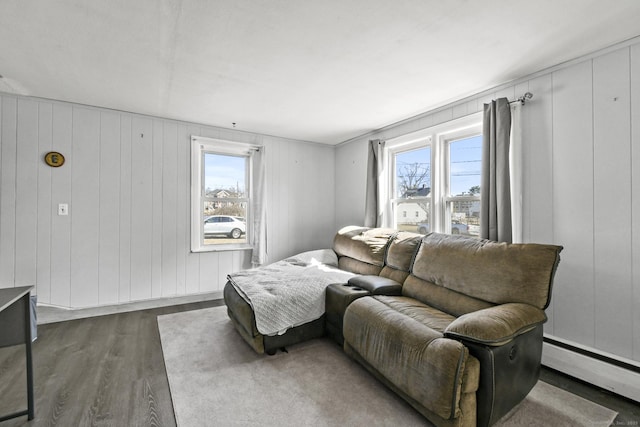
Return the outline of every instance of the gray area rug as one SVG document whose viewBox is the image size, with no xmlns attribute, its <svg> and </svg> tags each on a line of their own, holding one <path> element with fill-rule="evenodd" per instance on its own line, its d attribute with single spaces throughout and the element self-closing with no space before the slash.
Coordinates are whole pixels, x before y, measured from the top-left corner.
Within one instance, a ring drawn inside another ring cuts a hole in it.
<svg viewBox="0 0 640 427">
<path fill-rule="evenodd" d="M 235 426 L 258 425 L 291 426 L 421 426 L 430 425 L 420 414 L 380 383 L 363 368 L 344 354 L 341 348 L 328 339 L 319 339 L 289 347 L 287 353 L 278 352 L 275 356 L 258 355 L 242 340 L 227 317 L 225 306 L 159 316 L 158 323 L 167 373 L 177 422 L 179 426 Z M 610 426 L 617 413 L 540 381 L 526 399 L 496 425 L 503 426 Z"/>
</svg>

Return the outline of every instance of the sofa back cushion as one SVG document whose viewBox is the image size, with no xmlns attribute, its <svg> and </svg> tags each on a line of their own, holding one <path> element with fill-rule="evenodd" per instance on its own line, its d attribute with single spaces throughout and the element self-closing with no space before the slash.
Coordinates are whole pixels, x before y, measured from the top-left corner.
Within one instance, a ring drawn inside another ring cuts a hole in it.
<svg viewBox="0 0 640 427">
<path fill-rule="evenodd" d="M 381 276 L 403 283 L 409 274 L 411 265 L 419 245 L 424 236 L 420 234 L 410 232 L 400 231 L 393 235 L 390 240 L 385 256 L 383 269 L 380 273 Z"/>
<path fill-rule="evenodd" d="M 413 298 L 456 317 L 469 313 L 495 306 L 495 304 L 484 301 L 459 292 L 454 291 L 419 278 L 413 275 L 409 275 L 404 282 L 402 293 L 405 296 Z"/>
<path fill-rule="evenodd" d="M 456 236 L 432 233 L 423 238 L 411 269 L 412 275 L 429 284 L 479 300 L 495 304 L 514 302 L 526 303 L 544 309 L 549 304 L 553 279 L 559 260 L 561 246 L 537 244 L 509 244 L 463 236 Z M 403 294 L 427 302 L 429 293 L 420 288 L 421 281 L 413 281 L 403 286 Z M 450 312 L 445 306 L 440 309 Z"/>
<path fill-rule="evenodd" d="M 338 256 L 339 267 L 344 270 L 359 274 L 378 275 L 383 270 L 385 253 L 389 239 L 397 230 L 382 228 L 372 228 L 353 226 L 348 226 L 339 230 L 334 239 L 333 248 Z"/>
</svg>

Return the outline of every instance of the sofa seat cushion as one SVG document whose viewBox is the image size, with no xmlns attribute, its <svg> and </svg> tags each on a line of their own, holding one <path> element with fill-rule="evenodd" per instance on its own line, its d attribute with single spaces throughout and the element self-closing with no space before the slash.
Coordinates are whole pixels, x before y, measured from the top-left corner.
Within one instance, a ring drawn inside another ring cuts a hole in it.
<svg viewBox="0 0 640 427">
<path fill-rule="evenodd" d="M 456 318 L 410 298 L 386 296 L 374 296 L 357 299 L 346 309 L 343 328 L 346 348 L 355 352 L 382 376 L 430 411 L 445 419 L 457 418 L 461 414 L 460 403 L 462 393 L 475 393 L 478 387 L 479 377 L 479 363 L 474 357 L 470 356 L 466 347 L 458 341 L 443 337 L 442 331 Z"/>
<path fill-rule="evenodd" d="M 398 297 L 376 296 L 376 299 L 383 304 L 400 313 L 441 334 L 442 335 L 447 327 L 457 318 L 423 303 L 415 299 L 402 296 Z"/>
</svg>

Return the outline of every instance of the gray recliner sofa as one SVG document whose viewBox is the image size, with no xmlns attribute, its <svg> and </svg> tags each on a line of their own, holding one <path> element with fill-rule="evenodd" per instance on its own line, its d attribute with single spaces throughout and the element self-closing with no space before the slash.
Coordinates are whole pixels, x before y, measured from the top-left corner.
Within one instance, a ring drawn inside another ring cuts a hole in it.
<svg viewBox="0 0 640 427">
<path fill-rule="evenodd" d="M 425 236 L 408 232 L 351 226 L 337 232 L 333 246 L 340 268 L 358 274 L 346 283 L 330 284 L 326 290 L 326 309 L 322 331 L 317 324 L 299 327 L 276 340 L 290 344 L 327 333 L 343 346 L 346 353 L 361 364 L 437 426 L 487 426 L 495 423 L 526 396 L 538 380 L 541 360 L 543 323 L 547 320 L 544 310 L 550 302 L 553 280 L 562 246 L 537 244 L 506 244 L 464 236 L 455 236 L 432 233 Z M 252 328 L 251 308 L 227 287 L 225 293 L 230 316 L 245 339 L 257 350 L 264 350 L 261 344 L 273 338 L 258 336 Z"/>
</svg>

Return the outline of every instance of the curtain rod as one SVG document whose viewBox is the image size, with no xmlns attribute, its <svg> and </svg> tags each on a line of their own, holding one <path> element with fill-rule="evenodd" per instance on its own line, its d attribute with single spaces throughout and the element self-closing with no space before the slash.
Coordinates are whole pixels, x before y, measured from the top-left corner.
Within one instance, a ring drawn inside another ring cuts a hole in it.
<svg viewBox="0 0 640 427">
<path fill-rule="evenodd" d="M 526 93 L 517 99 L 513 101 L 510 101 L 509 104 L 517 103 L 518 102 L 522 104 L 520 105 L 524 105 L 526 101 L 527 100 L 532 98 L 533 96 L 534 95 L 530 92 L 526 92 Z"/>
</svg>

